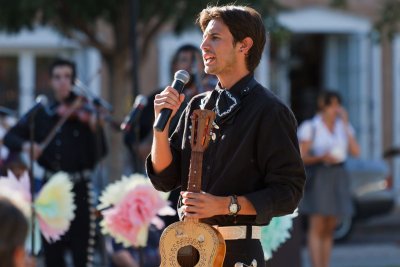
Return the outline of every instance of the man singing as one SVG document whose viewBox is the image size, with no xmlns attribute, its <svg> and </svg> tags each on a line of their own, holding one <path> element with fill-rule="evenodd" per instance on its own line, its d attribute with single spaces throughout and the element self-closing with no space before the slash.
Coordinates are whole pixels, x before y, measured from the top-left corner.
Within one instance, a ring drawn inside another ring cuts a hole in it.
<svg viewBox="0 0 400 267">
<path fill-rule="evenodd" d="M 300 156 L 296 132 L 297 123 L 291 111 L 275 96 L 258 83 L 254 78 L 254 70 L 259 63 L 265 45 L 266 33 L 260 14 L 250 7 L 238 6 L 207 7 L 199 15 L 198 22 L 203 32 L 203 39 L 201 47 L 206 73 L 217 75 L 219 82 L 214 91 L 201 94 L 192 99 L 172 136 L 169 139 L 167 130 L 160 132 L 154 131 L 153 149 L 147 160 L 147 169 L 150 179 L 157 190 L 169 191 L 179 187 L 186 191 L 187 186 L 191 152 L 189 136 L 190 114 L 196 109 L 203 108 L 215 111 L 217 127 L 214 128 L 215 137 L 206 150 L 203 157 L 202 193 L 182 191 L 182 215 L 188 218 L 195 218 L 218 228 L 226 242 L 226 253 L 224 265 L 231 267 L 238 263 L 249 265 L 256 259 L 258 266 L 265 266 L 260 239 L 260 226 L 268 224 L 272 217 L 288 214 L 293 212 L 302 196 L 305 179 L 304 167 Z M 167 87 L 164 91 L 157 95 L 154 102 L 156 118 L 163 108 L 173 109 L 173 116 L 185 98 L 171 87 Z M 233 239 L 229 233 L 233 231 L 246 233 Z"/>
</svg>

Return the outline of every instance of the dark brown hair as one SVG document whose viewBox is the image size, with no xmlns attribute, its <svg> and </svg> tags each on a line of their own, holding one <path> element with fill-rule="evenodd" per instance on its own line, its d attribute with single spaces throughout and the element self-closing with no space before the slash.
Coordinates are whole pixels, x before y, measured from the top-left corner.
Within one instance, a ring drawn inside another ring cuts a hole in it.
<svg viewBox="0 0 400 267">
<path fill-rule="evenodd" d="M 22 246 L 23 248 L 28 229 L 28 225 L 27 220 L 21 211 L 16 207 L 8 200 L 4 198 L 0 197 L 0 260 L 0 267 L 13 267 L 15 266 L 13 257 L 15 249 Z"/>
<path fill-rule="evenodd" d="M 199 48 L 193 45 L 189 44 L 185 44 L 177 49 L 177 50 L 174 54 L 171 63 L 171 73 L 172 77 L 174 75 L 175 67 L 178 62 L 179 57 L 181 53 L 188 52 L 192 53 L 193 58 L 197 53 L 201 58 L 201 52 Z"/>
<path fill-rule="evenodd" d="M 203 33 L 209 22 L 214 19 L 221 19 L 223 23 L 227 26 L 234 39 L 234 44 L 248 37 L 250 37 L 253 41 L 253 45 L 248 52 L 246 60 L 247 69 L 252 73 L 259 63 L 263 52 L 266 39 L 266 31 L 260 14 L 254 8 L 243 6 L 227 5 L 225 6 L 211 6 L 204 9 L 200 12 L 197 22 L 200 26 Z"/>
<path fill-rule="evenodd" d="M 318 96 L 317 101 L 318 110 L 321 111 L 326 107 L 331 105 L 333 100 L 336 99 L 340 105 L 342 102 L 341 97 L 339 93 L 334 91 L 328 90 L 324 90 L 320 92 Z"/>
<path fill-rule="evenodd" d="M 49 70 L 49 76 L 51 77 L 53 76 L 53 72 L 56 67 L 65 66 L 70 67 L 72 71 L 71 84 L 73 85 L 75 81 L 76 77 L 76 67 L 75 63 L 69 60 L 61 58 L 56 58 L 51 64 L 49 67 L 48 72 Z"/>
</svg>

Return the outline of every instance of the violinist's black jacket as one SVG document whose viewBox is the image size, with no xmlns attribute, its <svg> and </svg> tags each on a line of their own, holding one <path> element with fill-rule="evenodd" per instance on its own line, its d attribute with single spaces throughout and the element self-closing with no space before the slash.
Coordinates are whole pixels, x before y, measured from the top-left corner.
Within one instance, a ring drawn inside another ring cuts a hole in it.
<svg viewBox="0 0 400 267">
<path fill-rule="evenodd" d="M 107 149 L 103 130 L 100 126 L 95 132 L 90 128 L 88 124 L 77 119 L 68 119 L 62 126 L 48 146 L 39 158 L 38 163 L 47 170 L 52 172 L 63 171 L 72 173 L 84 170 L 93 169 L 98 161 L 107 154 Z M 27 114 L 22 117 L 16 125 L 9 130 L 4 139 L 4 144 L 9 148 L 11 152 L 20 152 L 24 142 L 29 141 L 30 137 L 30 128 L 32 116 L 34 125 L 34 139 L 37 144 L 43 141 L 60 118 L 56 111 L 58 106 L 62 103 L 55 102 L 48 107 L 36 108 L 30 110 Z M 70 101 L 74 99 L 76 95 L 72 93 L 68 99 Z"/>
</svg>

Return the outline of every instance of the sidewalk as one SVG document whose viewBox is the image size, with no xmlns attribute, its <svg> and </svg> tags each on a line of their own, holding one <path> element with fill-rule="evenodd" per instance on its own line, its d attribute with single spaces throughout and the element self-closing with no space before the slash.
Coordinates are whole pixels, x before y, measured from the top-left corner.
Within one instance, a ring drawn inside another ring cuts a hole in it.
<svg viewBox="0 0 400 267">
<path fill-rule="evenodd" d="M 365 244 L 353 245 L 355 244 L 347 245 L 336 245 L 333 250 L 331 262 L 331 267 L 400 267 L 400 245 L 395 243 L 391 244 Z M 303 249 L 302 253 L 303 265 L 302 267 L 311 267 L 309 260 L 308 254 L 306 249 Z"/>
</svg>

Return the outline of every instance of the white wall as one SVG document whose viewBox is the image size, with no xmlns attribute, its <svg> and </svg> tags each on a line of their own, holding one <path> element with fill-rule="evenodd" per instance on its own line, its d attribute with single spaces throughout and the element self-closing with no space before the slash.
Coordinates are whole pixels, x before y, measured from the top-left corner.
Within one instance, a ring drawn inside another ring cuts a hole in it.
<svg viewBox="0 0 400 267">
<path fill-rule="evenodd" d="M 18 69 L 17 69 L 19 81 L 19 114 L 23 114 L 34 104 L 35 92 L 35 65 L 36 57 L 41 56 L 47 56 L 51 57 L 62 56 L 74 60 L 77 64 L 78 78 L 87 83 L 90 91 L 96 95 L 100 95 L 101 85 L 101 79 L 99 72 L 101 65 L 101 57 L 98 51 L 92 48 L 81 48 L 78 43 L 64 37 L 52 29 L 47 27 L 36 27 L 33 31 L 23 30 L 17 34 L 8 34 L 4 32 L 0 32 L 0 55 L 15 56 L 18 58 Z"/>
</svg>

